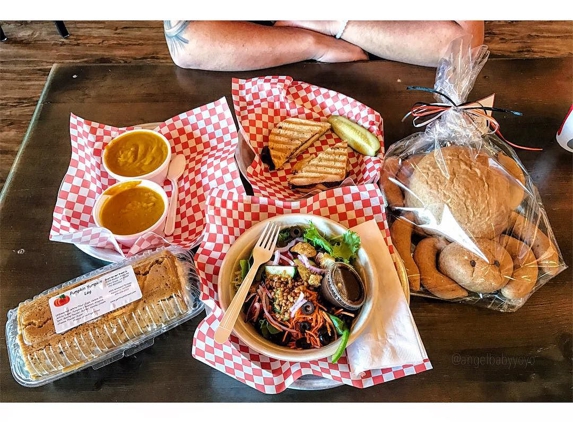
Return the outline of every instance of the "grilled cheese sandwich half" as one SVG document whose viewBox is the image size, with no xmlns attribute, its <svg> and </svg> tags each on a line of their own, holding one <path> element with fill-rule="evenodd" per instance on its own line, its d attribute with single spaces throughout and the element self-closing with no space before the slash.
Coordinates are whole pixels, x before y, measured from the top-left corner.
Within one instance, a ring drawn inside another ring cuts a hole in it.
<svg viewBox="0 0 573 422">
<path fill-rule="evenodd" d="M 293 167 L 293 171 L 289 178 L 289 184 L 295 187 L 313 187 L 317 185 L 328 186 L 342 181 L 347 177 L 348 157 L 348 146 L 346 141 L 343 141 L 327 149 L 316 156 L 305 160 L 298 163 Z"/>
<path fill-rule="evenodd" d="M 332 126 L 327 122 L 319 122 L 297 118 L 288 118 L 280 123 L 272 129 L 269 138 L 269 145 L 270 157 L 275 169 L 279 169 L 283 167 L 285 163 L 296 157 L 306 150 L 312 143 L 320 138 Z"/>
</svg>

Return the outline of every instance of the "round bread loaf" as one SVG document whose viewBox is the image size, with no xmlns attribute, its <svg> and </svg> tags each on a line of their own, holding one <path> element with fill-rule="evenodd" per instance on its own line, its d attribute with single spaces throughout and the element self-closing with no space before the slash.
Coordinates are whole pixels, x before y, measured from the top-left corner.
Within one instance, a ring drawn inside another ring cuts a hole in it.
<svg viewBox="0 0 573 422">
<path fill-rule="evenodd" d="M 497 158 L 500 164 L 504 167 L 506 171 L 517 179 L 524 186 L 526 181 L 525 176 L 522 170 L 515 160 L 514 160 L 502 152 L 497 152 Z"/>
<path fill-rule="evenodd" d="M 502 233 L 509 223 L 509 216 L 512 209 L 509 180 L 490 165 L 490 158 L 487 154 L 466 147 L 450 146 L 433 151 L 419 161 L 409 180 L 409 188 L 405 195 L 405 206 L 411 208 L 423 208 L 431 212 L 437 222 L 441 221 L 444 204 L 448 207 L 459 226 L 474 238 L 493 238 Z M 417 224 L 427 224 L 420 215 L 417 215 Z M 444 228 L 446 236 L 448 228 Z"/>
<path fill-rule="evenodd" d="M 510 199 L 509 204 L 512 209 L 517 208 L 521 203 L 525 194 L 524 188 L 525 184 L 525 176 L 517 162 L 502 152 L 498 152 L 497 159 L 502 168 L 497 169 L 508 179 L 510 187 Z"/>
<path fill-rule="evenodd" d="M 401 182 L 404 186 L 408 187 L 410 178 L 416 168 L 418 163 L 426 154 L 415 154 L 410 156 L 404 160 L 402 162 L 396 174 L 397 180 Z"/>
<path fill-rule="evenodd" d="M 486 239 L 476 239 L 475 243 L 487 260 L 474 253 L 469 251 L 458 243 L 451 243 L 442 250 L 439 256 L 438 263 L 439 270 L 466 289 L 478 293 L 490 293 L 498 290 L 505 286 L 511 278 L 513 270 L 513 260 L 507 251 L 498 243 L 494 240 Z"/>
</svg>

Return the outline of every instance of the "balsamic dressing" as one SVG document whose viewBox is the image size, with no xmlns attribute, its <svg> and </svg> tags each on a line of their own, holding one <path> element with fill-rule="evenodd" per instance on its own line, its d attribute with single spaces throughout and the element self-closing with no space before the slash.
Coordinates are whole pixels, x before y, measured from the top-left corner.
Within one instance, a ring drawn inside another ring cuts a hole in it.
<svg viewBox="0 0 573 422">
<path fill-rule="evenodd" d="M 355 310 L 360 308 L 364 302 L 365 296 L 364 284 L 358 273 L 349 265 L 339 262 L 335 262 L 331 267 L 327 275 L 323 279 L 322 288 L 325 298 L 334 304 L 350 310 Z"/>
<path fill-rule="evenodd" d="M 357 302 L 361 299 L 363 294 L 362 287 L 360 282 L 357 278 L 354 272 L 345 267 L 339 266 L 336 271 L 334 276 L 335 278 L 335 283 L 341 295 L 346 300 L 350 302 Z"/>
</svg>

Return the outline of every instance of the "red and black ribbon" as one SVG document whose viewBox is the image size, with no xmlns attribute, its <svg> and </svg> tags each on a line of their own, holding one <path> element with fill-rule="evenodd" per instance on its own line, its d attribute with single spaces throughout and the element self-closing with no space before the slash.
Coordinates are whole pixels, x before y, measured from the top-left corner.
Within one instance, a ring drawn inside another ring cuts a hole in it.
<svg viewBox="0 0 573 422">
<path fill-rule="evenodd" d="M 491 116 L 486 113 L 486 111 L 496 111 L 508 113 L 520 116 L 523 114 L 516 111 L 494 107 L 481 106 L 477 106 L 473 103 L 468 102 L 458 105 L 450 98 L 446 95 L 434 89 L 417 86 L 408 86 L 407 90 L 415 90 L 428 92 L 437 94 L 446 99 L 450 103 L 436 103 L 416 102 L 410 111 L 403 117 L 402 122 L 409 116 L 413 116 L 413 125 L 416 127 L 422 127 L 440 118 L 443 113 L 453 108 L 462 111 L 474 121 L 477 119 L 485 119 L 493 132 L 508 144 L 516 148 L 533 151 L 541 151 L 543 148 L 524 147 L 507 141 L 500 132 L 499 123 Z"/>
</svg>

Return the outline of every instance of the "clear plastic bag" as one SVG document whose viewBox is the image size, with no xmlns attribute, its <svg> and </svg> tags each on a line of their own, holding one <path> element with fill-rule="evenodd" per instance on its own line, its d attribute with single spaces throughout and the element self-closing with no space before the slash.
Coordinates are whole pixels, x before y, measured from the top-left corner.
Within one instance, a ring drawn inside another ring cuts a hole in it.
<svg viewBox="0 0 573 422">
<path fill-rule="evenodd" d="M 389 209 L 392 239 L 406 266 L 412 295 L 431 297 L 449 301 L 469 303 L 501 311 L 517 311 L 537 289 L 566 268 L 539 195 L 529 175 L 510 145 L 497 135 L 497 123 L 487 113 L 491 108 L 465 102 L 489 54 L 485 46 L 472 49 L 469 38 L 460 38 L 452 43 L 448 53 L 439 63 L 434 89 L 436 104 L 419 103 L 412 113 L 415 126 L 426 125 L 425 130 L 411 135 L 391 145 L 385 156 L 380 182 Z"/>
</svg>

